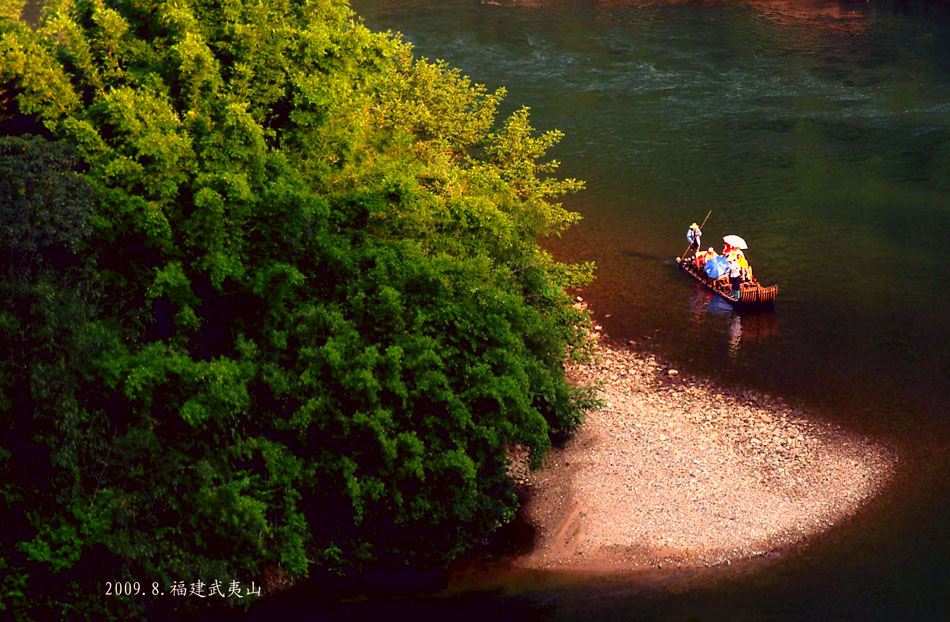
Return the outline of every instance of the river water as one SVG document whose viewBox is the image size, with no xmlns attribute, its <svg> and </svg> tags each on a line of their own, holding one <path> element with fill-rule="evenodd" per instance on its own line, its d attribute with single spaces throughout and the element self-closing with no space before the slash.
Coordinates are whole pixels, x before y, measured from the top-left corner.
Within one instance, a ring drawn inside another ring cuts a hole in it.
<svg viewBox="0 0 950 622">
<path fill-rule="evenodd" d="M 950 346 L 950 9 L 937 2 L 770 1 L 766 2 L 355 0 L 354 6 L 370 28 L 400 30 L 421 56 L 443 59 L 490 88 L 507 87 L 506 112 L 529 105 L 535 127 L 566 132 L 553 154 L 562 161 L 561 174 L 586 180 L 588 189 L 566 200 L 585 220 L 548 247 L 563 261 L 595 260 L 599 279 L 582 292 L 610 339 L 650 352 L 687 372 L 782 395 L 826 420 L 890 443 L 901 455 L 899 482 L 856 518 L 782 562 L 703 585 L 673 578 L 662 587 L 588 579 L 553 588 L 513 580 L 502 590 L 336 606 L 332 612 L 349 617 L 407 614 L 473 619 L 491 616 L 556 619 L 946 619 L 950 552 L 948 463 Z M 782 288 L 775 312 L 738 314 L 704 294 L 671 260 L 686 248 L 685 229 L 711 211 L 703 243 L 721 248 L 721 235 L 743 235 L 758 279 Z M 295 601 L 292 610 L 320 617 L 327 610 Z"/>
</svg>

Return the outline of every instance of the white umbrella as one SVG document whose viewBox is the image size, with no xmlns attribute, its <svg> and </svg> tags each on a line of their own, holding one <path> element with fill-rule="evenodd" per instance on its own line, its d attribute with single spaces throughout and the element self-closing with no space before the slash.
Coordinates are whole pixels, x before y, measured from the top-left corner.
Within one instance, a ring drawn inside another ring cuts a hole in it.
<svg viewBox="0 0 950 622">
<path fill-rule="evenodd" d="M 738 236 L 734 235 L 728 235 L 723 237 L 723 241 L 727 244 L 734 247 L 744 250 L 748 249 L 747 244 L 744 239 Z"/>
</svg>

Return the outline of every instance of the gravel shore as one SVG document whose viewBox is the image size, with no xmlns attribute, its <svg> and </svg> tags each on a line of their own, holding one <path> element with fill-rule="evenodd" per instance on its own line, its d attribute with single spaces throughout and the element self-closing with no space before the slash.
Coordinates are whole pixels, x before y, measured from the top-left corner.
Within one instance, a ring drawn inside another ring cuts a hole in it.
<svg viewBox="0 0 950 622">
<path fill-rule="evenodd" d="M 744 559 L 774 555 L 854 514 L 864 502 L 881 490 L 893 473 L 898 456 L 890 449 L 830 425 L 812 422 L 777 398 L 761 394 L 728 392 L 658 364 L 652 357 L 601 344 L 596 361 L 569 369 L 570 377 L 583 384 L 602 383 L 604 407 L 592 413 L 565 448 L 552 451 L 543 469 L 529 474 L 518 459 L 513 469 L 517 481 L 532 491 L 525 512 L 538 531 L 534 549 L 514 562 L 516 567 L 542 569 L 566 567 L 600 569 L 697 568 L 727 564 Z"/>
</svg>

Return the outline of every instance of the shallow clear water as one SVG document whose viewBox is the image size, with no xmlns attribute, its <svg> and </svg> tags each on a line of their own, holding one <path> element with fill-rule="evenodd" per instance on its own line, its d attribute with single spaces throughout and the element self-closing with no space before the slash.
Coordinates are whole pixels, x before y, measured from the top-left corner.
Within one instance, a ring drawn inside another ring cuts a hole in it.
<svg viewBox="0 0 950 622">
<path fill-rule="evenodd" d="M 568 135 L 555 151 L 562 174 L 586 180 L 588 189 L 566 201 L 586 219 L 550 247 L 561 260 L 596 260 L 599 279 L 582 293 L 610 338 L 656 353 L 680 369 L 782 394 L 823 418 L 893 443 L 902 455 L 901 481 L 854 520 L 784 562 L 704 587 L 684 588 L 678 579 L 666 590 L 590 579 L 571 587 L 532 589 L 528 581 L 513 581 L 504 592 L 347 605 L 331 612 L 345 617 L 408 614 L 474 619 L 492 615 L 570 619 L 940 619 L 948 586 L 944 562 L 950 555 L 948 470 L 950 346 L 950 10 L 938 2 L 762 2 L 355 0 L 354 6 L 371 28 L 400 30 L 422 56 L 445 59 L 488 87 L 508 87 L 507 110 L 530 105 L 535 127 L 560 129 Z M 712 210 L 703 244 L 719 247 L 722 234 L 740 234 L 750 243 L 749 257 L 761 282 L 782 286 L 775 313 L 740 315 L 711 299 L 671 261 L 686 248 L 685 228 Z M 323 614 L 296 599 L 289 610 Z"/>
</svg>

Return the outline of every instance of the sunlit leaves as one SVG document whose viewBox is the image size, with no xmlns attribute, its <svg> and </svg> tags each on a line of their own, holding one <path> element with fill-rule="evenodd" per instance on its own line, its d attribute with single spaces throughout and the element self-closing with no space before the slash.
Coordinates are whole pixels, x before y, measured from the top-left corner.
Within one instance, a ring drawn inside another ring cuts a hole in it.
<svg viewBox="0 0 950 622">
<path fill-rule="evenodd" d="M 545 158 L 561 134 L 535 131 L 525 109 L 499 121 L 496 114 L 505 90 L 490 92 L 443 63 L 414 58 L 407 43 L 363 29 L 340 0 L 53 1 L 36 33 L 11 22 L 0 26 L 0 84 L 9 109 L 44 124 L 57 139 L 73 145 L 88 168 L 79 187 L 75 176 L 24 169 L 27 179 L 88 192 L 50 192 L 36 222 L 10 211 L 23 236 L 8 238 L 7 249 L 57 246 L 76 263 L 96 268 L 88 283 L 69 273 L 46 275 L 8 297 L 16 303 L 0 316 L 0 336 L 7 344 L 28 333 L 33 340 L 15 351 L 32 366 L 27 376 L 14 358 L 3 361 L 2 406 L 18 409 L 39 465 L 10 451 L 11 470 L 39 469 L 63 491 L 58 497 L 34 497 L 44 510 L 17 520 L 19 557 L 0 556 L 21 574 L 28 563 L 78 576 L 110 567 L 143 576 L 228 572 L 236 578 L 358 573 L 372 568 L 441 567 L 515 515 L 516 500 L 506 468 L 506 452 L 516 442 L 529 447 L 537 464 L 557 434 L 576 425 L 588 398 L 564 380 L 563 362 L 583 351 L 586 316 L 572 307 L 563 289 L 587 279 L 590 266 L 563 266 L 538 247 L 538 237 L 559 232 L 578 218 L 556 201 L 582 184 L 553 176 L 558 163 Z M 20 487 L 9 496 L 24 507 L 29 491 Z M 46 398 L 56 409 L 30 411 Z"/>
<path fill-rule="evenodd" d="M 20 112 L 34 115 L 49 127 L 79 104 L 77 95 L 50 52 L 28 34 L 28 28 L 23 24 L 4 25 L 0 33 L 0 98 L 15 97 Z"/>
</svg>

